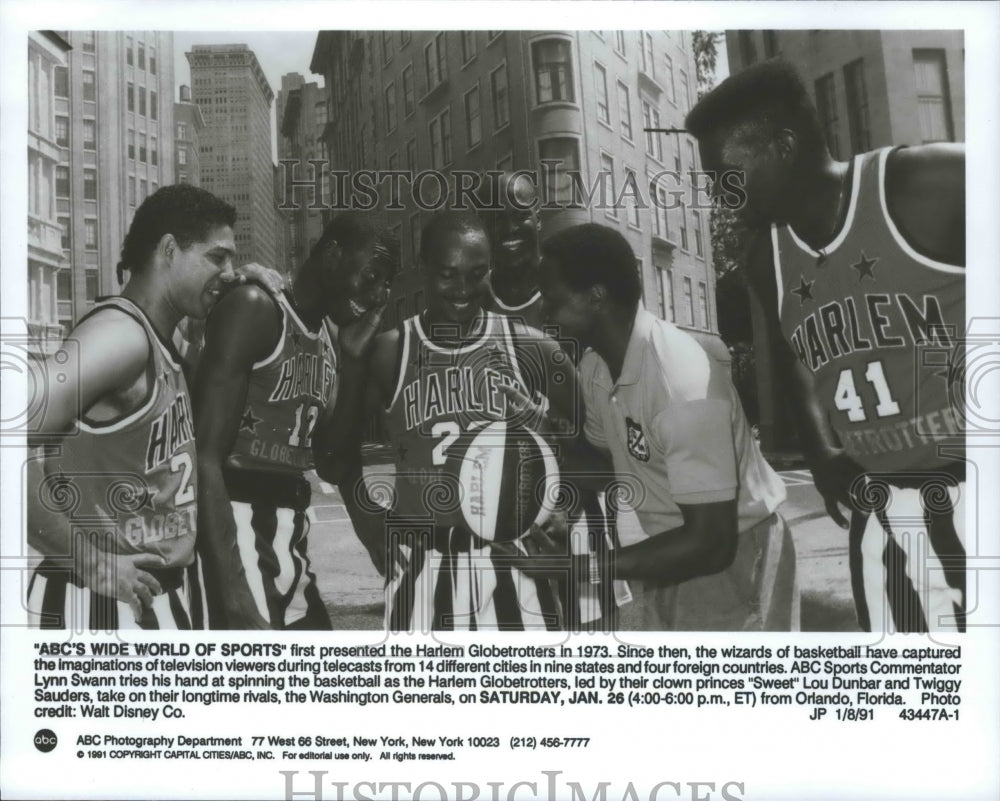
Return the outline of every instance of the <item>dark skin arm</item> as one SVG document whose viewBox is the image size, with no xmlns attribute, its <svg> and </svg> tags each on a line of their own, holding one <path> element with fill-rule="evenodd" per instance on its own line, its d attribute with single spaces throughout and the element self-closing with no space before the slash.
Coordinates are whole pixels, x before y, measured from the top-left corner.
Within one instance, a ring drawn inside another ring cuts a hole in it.
<svg viewBox="0 0 1000 801">
<path fill-rule="evenodd" d="M 919 251 L 947 264 L 965 266 L 966 245 L 965 228 L 965 145 L 949 143 L 936 143 L 916 147 L 899 149 L 890 154 L 886 167 L 887 202 L 890 215 L 906 240 Z"/>
<path fill-rule="evenodd" d="M 253 365 L 273 350 L 280 334 L 279 314 L 273 300 L 258 286 L 244 286 L 231 291 L 219 302 L 209 318 L 193 394 L 198 462 L 199 499 L 198 542 L 208 579 L 218 593 L 225 612 L 225 627 L 232 629 L 261 629 L 271 627 L 258 611 L 248 585 L 236 542 L 236 526 L 223 475 L 223 466 L 236 441 Z"/>
<path fill-rule="evenodd" d="M 844 453 L 815 389 L 813 376 L 796 355 L 782 333 L 778 316 L 777 293 L 769 232 L 763 230 L 752 240 L 747 259 L 747 273 L 750 290 L 761 304 L 773 349 L 772 354 L 779 385 L 789 391 L 794 422 L 817 489 L 823 497 L 827 512 L 838 525 L 847 529 L 848 523 L 837 504 L 851 508 L 850 488 L 863 469 Z"/>
</svg>

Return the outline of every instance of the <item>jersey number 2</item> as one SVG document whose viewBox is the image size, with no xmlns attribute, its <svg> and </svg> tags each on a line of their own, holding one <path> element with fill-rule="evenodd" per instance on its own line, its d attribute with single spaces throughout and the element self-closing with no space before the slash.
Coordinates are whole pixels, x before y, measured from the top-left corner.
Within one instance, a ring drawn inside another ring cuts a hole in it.
<svg viewBox="0 0 1000 801">
<path fill-rule="evenodd" d="M 856 389 L 852 368 L 846 368 L 841 371 L 835 391 L 835 404 L 838 409 L 847 413 L 848 419 L 852 422 L 859 422 L 867 419 L 861 398 Z M 875 410 L 879 418 L 900 414 L 900 406 L 893 398 L 887 383 L 881 361 L 868 362 L 864 377 L 874 388 L 878 401 Z"/>
<path fill-rule="evenodd" d="M 182 472 L 178 489 L 174 498 L 174 506 L 179 507 L 195 500 L 195 489 L 191 482 L 193 467 L 190 453 L 181 453 L 174 456 L 171 460 L 170 468 L 172 473 Z"/>
</svg>

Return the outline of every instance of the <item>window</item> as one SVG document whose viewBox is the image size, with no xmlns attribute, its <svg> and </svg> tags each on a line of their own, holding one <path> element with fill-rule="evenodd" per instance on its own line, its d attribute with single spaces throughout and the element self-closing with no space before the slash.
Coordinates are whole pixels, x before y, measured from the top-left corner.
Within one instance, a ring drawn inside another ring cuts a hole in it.
<svg viewBox="0 0 1000 801">
<path fill-rule="evenodd" d="M 704 257 L 701 218 L 701 214 L 699 210 L 692 210 L 694 231 L 696 255 L 699 257 Z"/>
<path fill-rule="evenodd" d="M 507 74 L 506 64 L 499 67 L 491 73 L 491 83 L 494 124 L 495 128 L 499 129 L 509 124 L 510 119 Z"/>
<path fill-rule="evenodd" d="M 415 108 L 415 95 L 412 63 L 406 66 L 402 72 L 402 85 L 404 105 L 404 117 L 407 117 L 413 113 Z"/>
<path fill-rule="evenodd" d="M 428 90 L 435 89 L 447 76 L 447 66 L 444 33 L 440 31 L 425 48 L 425 64 L 428 77 Z"/>
<path fill-rule="evenodd" d="M 187 124 L 183 122 L 179 122 L 177 125 L 177 131 L 176 135 L 178 140 L 183 140 L 187 139 Z"/>
<path fill-rule="evenodd" d="M 543 186 L 545 202 L 569 205 L 573 200 L 573 181 L 568 173 L 574 171 L 578 173 L 580 164 L 579 153 L 579 143 L 575 138 L 560 137 L 543 140 L 539 144 L 539 160 L 549 164 L 543 164 Z"/>
<path fill-rule="evenodd" d="M 396 92 L 394 82 L 389 82 L 384 91 L 386 126 L 386 130 L 392 132 L 397 126 L 396 103 Z"/>
<path fill-rule="evenodd" d="M 817 106 L 820 121 L 831 155 L 836 159 L 840 157 L 840 151 L 838 129 L 838 120 L 833 73 L 828 73 L 815 81 L 815 87 Z"/>
<path fill-rule="evenodd" d="M 676 95 L 673 63 L 670 56 L 665 54 L 664 58 L 665 64 L 665 78 L 667 99 L 672 103 L 676 104 Z"/>
<path fill-rule="evenodd" d="M 869 114 L 867 92 L 864 74 L 863 59 L 859 59 L 844 66 L 844 74 L 848 116 L 848 123 L 851 143 L 852 153 L 859 153 L 866 152 L 871 148 Z"/>
<path fill-rule="evenodd" d="M 157 75 L 157 70 L 155 48 L 150 46 L 149 53 L 149 72 L 154 75 Z"/>
<path fill-rule="evenodd" d="M 701 321 L 702 327 L 706 329 L 710 328 L 709 314 L 707 296 L 707 285 L 703 282 L 699 282 L 698 289 L 698 298 L 701 317 Z"/>
<path fill-rule="evenodd" d="M 633 131 L 631 119 L 631 113 L 629 87 L 625 84 L 619 81 L 617 85 L 619 110 L 620 126 L 621 133 L 624 138 L 631 141 L 633 137 Z"/>
<path fill-rule="evenodd" d="M 131 206 L 136 206 L 136 180 L 134 176 L 128 176 L 128 201 Z"/>
<path fill-rule="evenodd" d="M 615 33 L 615 51 L 623 56 L 626 54 L 626 38 L 625 31 L 621 30 L 617 30 Z"/>
<path fill-rule="evenodd" d="M 85 248 L 88 250 L 97 250 L 97 220 L 95 219 L 89 218 L 84 220 L 85 242 Z"/>
<path fill-rule="evenodd" d="M 429 129 L 432 158 L 432 168 L 439 169 L 452 162 L 450 120 L 450 111 L 446 109 L 429 123 Z"/>
<path fill-rule="evenodd" d="M 476 56 L 477 52 L 476 35 L 476 31 L 463 31 L 461 35 L 462 56 L 463 64 L 467 63 Z"/>
<path fill-rule="evenodd" d="M 609 99 L 607 85 L 607 73 L 603 66 L 595 63 L 595 85 L 597 96 L 597 115 L 600 122 L 610 125 L 610 112 Z"/>
<path fill-rule="evenodd" d="M 187 183 L 188 181 L 187 172 L 178 172 L 178 183 Z"/>
<path fill-rule="evenodd" d="M 128 134 L 128 158 L 134 160 L 136 147 L 135 142 L 135 132 L 133 129 L 129 129 Z"/>
<path fill-rule="evenodd" d="M 407 169 L 412 172 L 416 170 L 417 156 L 417 147 L 415 139 L 410 139 L 406 145 L 406 149 Z"/>
<path fill-rule="evenodd" d="M 680 225 L 681 245 L 682 250 L 687 251 L 689 250 L 688 236 L 687 213 L 686 205 L 682 199 L 679 203 L 681 221 Z"/>
<path fill-rule="evenodd" d="M 186 147 L 182 147 L 178 149 L 178 162 L 177 162 L 179 166 L 187 166 L 187 151 Z"/>
<path fill-rule="evenodd" d="M 96 101 L 95 73 L 89 70 L 82 71 L 82 89 L 83 99 L 87 101 Z"/>
<path fill-rule="evenodd" d="M 96 37 L 95 32 L 91 31 L 84 31 L 82 37 L 83 42 L 82 47 L 83 52 L 91 53 L 95 53 Z"/>
<path fill-rule="evenodd" d="M 57 144 L 62 147 L 69 147 L 69 120 L 67 116 L 55 116 L 55 136 Z"/>
<path fill-rule="evenodd" d="M 617 218 L 618 214 L 617 207 L 615 202 L 617 195 L 615 182 L 614 161 L 610 155 L 601 152 L 601 174 L 602 190 L 606 190 L 607 194 L 602 193 L 602 201 L 605 205 L 605 211 L 606 215 L 613 218 Z"/>
<path fill-rule="evenodd" d="M 778 47 L 776 33 L 774 30 L 763 30 L 764 47 L 765 57 L 769 59 L 778 55 Z"/>
<path fill-rule="evenodd" d="M 61 245 L 62 249 L 67 250 L 71 249 L 72 243 L 70 220 L 68 217 L 58 217 L 58 223 L 61 229 Z"/>
<path fill-rule="evenodd" d="M 661 134 L 654 131 L 648 130 L 645 132 L 646 138 L 646 152 L 658 161 L 662 161 L 662 151 Z M 659 111 L 647 101 L 642 101 L 644 129 L 660 128 Z"/>
<path fill-rule="evenodd" d="M 154 91 L 150 91 L 150 117 L 153 121 L 158 119 L 158 110 L 157 93 Z"/>
<path fill-rule="evenodd" d="M 129 82 L 127 85 L 127 90 L 126 94 L 127 100 L 127 110 L 131 112 L 135 110 L 135 91 L 133 83 Z"/>
<path fill-rule="evenodd" d="M 97 200 L 97 174 L 96 169 L 86 167 L 83 171 L 83 195 L 85 200 Z"/>
<path fill-rule="evenodd" d="M 641 70 L 652 78 L 655 78 L 655 63 L 653 57 L 653 43 L 651 34 L 646 31 L 640 31 L 639 36 L 640 60 Z"/>
<path fill-rule="evenodd" d="M 657 182 L 650 181 L 650 191 L 651 195 L 655 194 L 650 203 L 650 212 L 653 235 L 669 241 L 668 197 L 666 188 Z"/>
<path fill-rule="evenodd" d="M 158 149 L 157 140 L 156 136 L 150 136 L 150 163 L 154 166 L 158 166 Z"/>
<path fill-rule="evenodd" d="M 146 199 L 147 193 L 147 179 L 140 179 L 139 186 L 140 187 L 139 198 L 140 203 Z"/>
<path fill-rule="evenodd" d="M 679 70 L 680 84 L 680 106 L 685 115 L 690 109 L 690 90 L 688 76 L 684 70 Z"/>
<path fill-rule="evenodd" d="M 72 273 L 70 269 L 60 269 L 57 274 L 56 289 L 57 299 L 61 302 L 71 302 L 73 296 Z M 71 309 L 66 312 L 67 316 L 71 315 Z M 64 313 L 60 308 L 60 316 Z"/>
<path fill-rule="evenodd" d="M 128 66 L 134 66 L 134 59 L 133 48 L 134 46 L 132 37 L 128 36 L 126 39 L 126 62 Z"/>
<path fill-rule="evenodd" d="M 748 66 L 754 63 L 757 58 L 756 47 L 753 40 L 753 32 L 748 30 L 742 30 L 738 32 L 738 41 L 740 53 L 744 66 Z"/>
<path fill-rule="evenodd" d="M 687 140 L 687 145 L 689 161 L 689 172 L 697 171 L 696 150 L 694 142 L 691 138 Z"/>
<path fill-rule="evenodd" d="M 147 135 L 144 133 L 139 133 L 139 161 L 143 163 L 147 163 Z"/>
<path fill-rule="evenodd" d="M 669 270 L 659 270 L 659 275 L 661 294 L 661 307 L 663 319 L 673 322 L 675 318 L 674 303 L 672 289 L 672 272 Z"/>
<path fill-rule="evenodd" d="M 954 140 L 945 52 L 939 49 L 914 49 L 913 59 L 916 82 L 919 126 L 923 143 Z"/>
<path fill-rule="evenodd" d="M 479 144 L 482 140 L 482 129 L 480 95 L 480 91 L 478 85 L 465 94 L 465 123 L 467 132 L 468 146 L 470 149 Z"/>
<path fill-rule="evenodd" d="M 625 200 L 628 210 L 628 221 L 629 225 L 636 228 L 640 228 L 641 224 L 638 200 L 638 186 L 634 170 L 626 169 L 626 185 L 629 189 L 625 192 L 626 196 Z"/>
<path fill-rule="evenodd" d="M 54 69 L 54 93 L 56 97 L 68 98 L 69 94 L 68 71 L 66 67 L 56 66 Z"/>
<path fill-rule="evenodd" d="M 571 60 L 571 45 L 567 40 L 554 39 L 537 42 L 532 45 L 532 56 L 534 67 L 536 99 L 538 103 L 561 101 L 574 102 L 573 78 Z"/>
<path fill-rule="evenodd" d="M 691 326 L 695 326 L 695 316 L 693 295 L 692 288 L 692 282 L 690 277 L 685 276 L 683 279 L 683 286 L 685 306 L 688 312 L 688 321 Z"/>
<path fill-rule="evenodd" d="M 146 66 L 145 51 L 145 45 L 139 42 L 137 52 L 137 60 L 139 69 L 145 70 Z"/>
<path fill-rule="evenodd" d="M 88 303 L 92 303 L 100 293 L 100 274 L 98 270 L 87 269 L 85 272 L 85 285 L 86 299 Z"/>
<path fill-rule="evenodd" d="M 96 124 L 94 119 L 86 118 L 83 121 L 83 148 L 86 150 L 96 150 Z"/>
<path fill-rule="evenodd" d="M 147 112 L 147 106 L 146 91 L 144 87 L 138 87 L 139 112 L 140 116 L 146 116 Z"/>
</svg>

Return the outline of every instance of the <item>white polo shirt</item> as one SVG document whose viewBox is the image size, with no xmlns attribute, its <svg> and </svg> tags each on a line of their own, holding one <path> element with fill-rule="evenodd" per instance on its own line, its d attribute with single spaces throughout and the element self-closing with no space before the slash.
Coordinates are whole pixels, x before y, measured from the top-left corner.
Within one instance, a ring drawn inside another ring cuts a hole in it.
<svg viewBox="0 0 1000 801">
<path fill-rule="evenodd" d="M 592 445 L 610 452 L 618 480 L 623 482 L 644 533 L 649 536 L 678 527 L 684 523 L 678 505 L 724 501 L 738 498 L 739 529 L 744 532 L 771 514 L 786 497 L 785 485 L 761 455 L 744 414 L 726 362 L 712 356 L 690 335 L 639 307 L 619 379 L 613 383 L 606 362 L 592 350 L 581 359 L 580 373 L 586 411 L 585 434 Z"/>
</svg>

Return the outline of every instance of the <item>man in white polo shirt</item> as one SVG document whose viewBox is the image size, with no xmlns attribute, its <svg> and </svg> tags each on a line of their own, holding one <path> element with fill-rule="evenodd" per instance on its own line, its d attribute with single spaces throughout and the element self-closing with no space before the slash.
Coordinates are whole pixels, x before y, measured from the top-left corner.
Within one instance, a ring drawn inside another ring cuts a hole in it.
<svg viewBox="0 0 1000 801">
<path fill-rule="evenodd" d="M 633 505 L 643 533 L 588 574 L 632 580 L 637 602 L 620 610 L 619 628 L 642 630 L 799 630 L 799 607 L 794 547 L 787 525 L 775 510 L 785 498 L 784 484 L 759 453 L 725 363 L 709 355 L 690 335 L 642 309 L 640 281 L 633 250 L 617 230 L 589 223 L 560 231 L 542 245 L 541 287 L 547 318 L 588 350 L 579 366 L 586 411 L 585 435 L 590 445 L 611 455 L 618 481 L 634 487 Z"/>
</svg>

